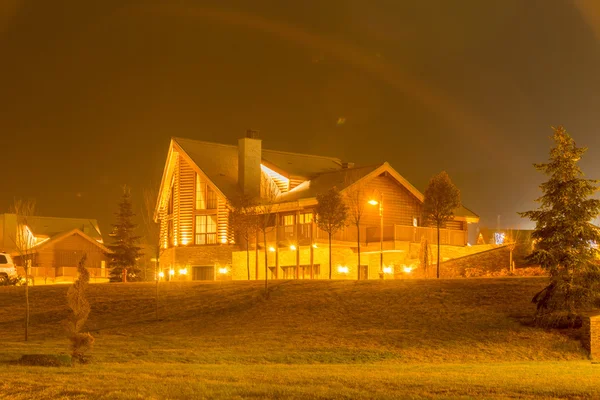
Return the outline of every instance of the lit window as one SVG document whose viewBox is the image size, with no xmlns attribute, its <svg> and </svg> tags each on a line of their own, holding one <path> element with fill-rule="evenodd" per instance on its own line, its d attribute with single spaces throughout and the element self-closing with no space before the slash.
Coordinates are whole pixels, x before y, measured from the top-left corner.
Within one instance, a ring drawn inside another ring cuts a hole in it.
<svg viewBox="0 0 600 400">
<path fill-rule="evenodd" d="M 284 232 L 287 233 L 293 233 L 294 231 L 295 220 L 295 216 L 294 214 L 290 214 L 288 215 L 284 215 L 282 218 L 282 223 L 284 226 Z"/>
<path fill-rule="evenodd" d="M 217 237 L 216 233 L 217 229 L 217 223 L 215 215 L 196 215 L 195 234 L 195 243 L 200 245 L 207 244 L 217 244 Z"/>
<path fill-rule="evenodd" d="M 309 224 L 312 222 L 313 218 L 313 214 L 311 213 L 301 213 L 300 215 L 300 219 L 299 223 L 302 224 Z"/>
<path fill-rule="evenodd" d="M 217 209 L 217 196 L 215 191 L 211 189 L 209 185 L 205 181 L 201 180 L 200 175 L 196 174 L 196 210 L 213 209 Z"/>
</svg>

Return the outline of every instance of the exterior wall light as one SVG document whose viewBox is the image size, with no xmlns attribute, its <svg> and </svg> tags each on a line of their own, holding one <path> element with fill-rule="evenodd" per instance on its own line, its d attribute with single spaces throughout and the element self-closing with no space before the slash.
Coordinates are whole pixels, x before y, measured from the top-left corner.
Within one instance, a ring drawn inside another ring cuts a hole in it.
<svg viewBox="0 0 600 400">
<path fill-rule="evenodd" d="M 345 274 L 349 272 L 349 270 L 347 266 L 338 266 L 338 272 L 341 273 Z"/>
<path fill-rule="evenodd" d="M 290 249 L 291 251 L 295 251 L 297 249 L 295 245 L 290 245 Z"/>
<path fill-rule="evenodd" d="M 269 246 L 269 251 L 271 252 L 275 252 L 275 248 L 271 246 L 270 248 Z"/>
<path fill-rule="evenodd" d="M 219 274 L 227 274 L 229 272 L 228 268 L 224 267 L 218 269 Z"/>
<path fill-rule="evenodd" d="M 175 271 L 174 269 L 170 269 L 169 271 L 169 275 L 171 275 L 171 276 L 175 275 Z"/>
<path fill-rule="evenodd" d="M 412 272 L 412 268 L 409 266 L 405 266 L 404 265 L 403 270 L 406 273 L 410 273 Z"/>
<path fill-rule="evenodd" d="M 161 271 L 158 273 L 158 277 L 160 278 L 164 278 L 165 275 L 163 271 Z"/>
<path fill-rule="evenodd" d="M 380 203 L 376 200 L 372 199 L 373 200 L 369 200 L 368 203 L 371 205 L 377 205 Z"/>
<path fill-rule="evenodd" d="M 227 244 L 227 240 L 224 236 L 221 240 L 222 245 L 223 244 Z"/>
<path fill-rule="evenodd" d="M 386 274 L 392 274 L 393 272 L 393 267 L 389 266 L 387 266 L 383 268 L 383 272 Z"/>
<path fill-rule="evenodd" d="M 182 268 L 184 269 L 180 269 L 179 272 L 180 275 L 187 275 L 188 271 L 187 268 Z"/>
<path fill-rule="evenodd" d="M 318 245 L 315 243 L 311 246 L 316 249 L 317 247 L 318 249 Z"/>
</svg>

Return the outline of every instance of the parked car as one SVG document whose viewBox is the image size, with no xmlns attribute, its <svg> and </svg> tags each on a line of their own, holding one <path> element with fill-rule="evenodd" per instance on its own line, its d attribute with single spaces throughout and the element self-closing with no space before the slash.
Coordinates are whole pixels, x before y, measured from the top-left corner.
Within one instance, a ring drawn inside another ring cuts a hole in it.
<svg viewBox="0 0 600 400">
<path fill-rule="evenodd" d="M 17 271 L 11 258 L 9 254 L 4 253 L 0 253 L 0 280 L 8 279 L 17 277 Z"/>
</svg>

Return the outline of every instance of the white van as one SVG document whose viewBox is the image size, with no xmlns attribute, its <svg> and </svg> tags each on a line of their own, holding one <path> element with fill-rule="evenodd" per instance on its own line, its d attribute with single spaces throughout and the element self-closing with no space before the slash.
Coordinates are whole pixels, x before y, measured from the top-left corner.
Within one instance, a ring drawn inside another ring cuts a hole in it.
<svg viewBox="0 0 600 400">
<path fill-rule="evenodd" d="M 9 254 L 4 253 L 0 253 L 0 280 L 17 277 L 17 272 L 15 268 L 14 264 Z"/>
</svg>

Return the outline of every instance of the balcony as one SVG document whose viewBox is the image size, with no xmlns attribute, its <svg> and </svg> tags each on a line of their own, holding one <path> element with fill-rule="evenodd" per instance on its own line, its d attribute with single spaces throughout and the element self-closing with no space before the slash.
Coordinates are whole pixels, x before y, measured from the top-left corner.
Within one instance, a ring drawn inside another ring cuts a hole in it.
<svg viewBox="0 0 600 400">
<path fill-rule="evenodd" d="M 437 232 L 435 228 L 397 225 L 383 225 L 383 241 L 420 242 L 422 237 L 426 238 L 430 244 L 437 244 Z M 311 245 L 311 224 L 299 224 L 296 233 L 296 226 L 285 226 L 273 227 L 267 231 L 267 243 L 273 243 L 277 240 L 279 245 L 286 246 L 290 244 Z M 440 229 L 440 245 L 464 246 L 467 244 L 467 232 L 463 230 Z M 332 243 L 337 244 L 352 245 L 357 242 L 358 234 L 355 226 L 347 226 L 332 236 Z M 361 226 L 360 231 L 361 244 L 369 245 L 369 243 L 380 242 L 381 230 L 380 226 L 373 226 L 367 227 Z M 315 227 L 312 238 L 312 242 L 319 243 L 328 243 L 328 233 Z M 263 242 L 262 233 L 259 233 L 259 243 Z M 255 239 L 251 239 L 250 243 L 254 243 Z"/>
</svg>

